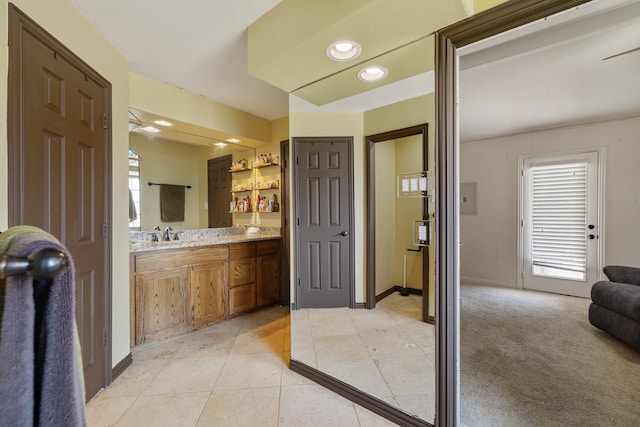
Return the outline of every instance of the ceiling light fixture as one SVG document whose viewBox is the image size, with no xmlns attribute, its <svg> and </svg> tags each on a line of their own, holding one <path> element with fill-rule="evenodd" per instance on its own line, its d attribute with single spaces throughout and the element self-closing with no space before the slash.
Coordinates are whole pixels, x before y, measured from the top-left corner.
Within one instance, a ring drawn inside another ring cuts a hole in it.
<svg viewBox="0 0 640 427">
<path fill-rule="evenodd" d="M 232 143 L 236 143 L 240 142 L 240 139 L 236 138 L 228 138 L 230 139 L 226 139 L 226 141 Z"/>
<path fill-rule="evenodd" d="M 222 147 L 226 147 L 227 145 L 227 144 L 220 142 L 218 142 L 214 144 L 215 146 Z"/>
<path fill-rule="evenodd" d="M 378 81 L 384 78 L 388 75 L 388 71 L 386 68 L 379 66 L 369 66 L 359 71 L 357 75 L 360 80 L 367 82 L 373 82 Z"/>
<path fill-rule="evenodd" d="M 341 62 L 351 60 L 359 56 L 361 52 L 361 46 L 357 43 L 352 41 L 346 40 L 342 40 L 337 42 L 332 43 L 326 50 L 326 54 L 330 59 Z"/>
<path fill-rule="evenodd" d="M 173 126 L 173 123 L 170 122 L 165 120 L 154 120 L 154 123 L 161 126 L 165 126 L 168 127 Z"/>
<path fill-rule="evenodd" d="M 160 130 L 152 126 L 144 126 L 140 127 L 140 130 L 151 133 L 156 133 L 160 132 Z"/>
</svg>

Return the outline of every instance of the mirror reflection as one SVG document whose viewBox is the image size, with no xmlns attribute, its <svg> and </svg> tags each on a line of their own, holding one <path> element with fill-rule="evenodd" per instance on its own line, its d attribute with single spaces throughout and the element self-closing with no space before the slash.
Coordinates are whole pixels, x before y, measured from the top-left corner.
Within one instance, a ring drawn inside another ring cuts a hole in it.
<svg viewBox="0 0 640 427">
<path fill-rule="evenodd" d="M 290 119 L 293 136 L 323 136 L 323 131 L 336 136 L 338 127 L 354 134 L 356 156 L 360 155 L 374 162 L 372 176 L 354 185 L 375 188 L 375 193 L 368 196 L 367 208 L 374 211 L 375 220 L 370 220 L 362 229 L 375 243 L 375 248 L 359 266 L 366 269 L 366 277 L 356 283 L 356 308 L 299 308 L 291 311 L 291 358 L 315 369 L 389 405 L 431 424 L 435 416 L 435 344 L 434 325 L 423 321 L 434 317 L 433 279 L 432 248 L 419 249 L 413 244 L 414 220 L 430 219 L 434 201 L 426 202 L 423 198 L 398 199 L 397 174 L 433 169 L 433 146 L 430 128 L 423 139 L 421 134 L 399 135 L 392 132 L 431 122 L 434 110 L 432 65 L 433 37 L 428 37 L 380 58 L 393 76 L 393 65 L 397 60 L 408 67 L 417 51 L 421 51 L 414 74 L 404 74 L 402 78 L 378 88 L 353 95 L 352 91 L 336 91 L 334 87 L 348 87 L 344 80 L 354 77 L 354 68 L 294 92 L 290 100 Z M 388 133 L 389 138 L 379 137 L 372 146 L 371 153 L 358 141 Z M 295 302 L 295 286 L 291 297 Z M 344 93 L 340 99 L 335 93 Z"/>
<path fill-rule="evenodd" d="M 130 113 L 130 132 L 129 136 L 130 160 L 129 187 L 135 209 L 135 215 L 130 207 L 130 230 L 151 230 L 157 226 L 163 229 L 168 226 L 178 229 L 195 229 L 250 224 L 255 223 L 252 191 L 256 186 L 256 179 L 260 177 L 260 184 L 277 187 L 276 179 L 268 179 L 269 175 L 255 173 L 254 165 L 257 149 L 237 143 L 212 138 L 203 130 L 199 131 L 195 126 L 187 127 L 179 123 L 172 123 L 171 128 L 140 120 L 141 112 Z M 163 186 L 154 184 L 166 184 L 179 187 L 184 186 L 184 202 L 183 215 L 176 217 L 162 217 L 160 196 Z"/>
</svg>

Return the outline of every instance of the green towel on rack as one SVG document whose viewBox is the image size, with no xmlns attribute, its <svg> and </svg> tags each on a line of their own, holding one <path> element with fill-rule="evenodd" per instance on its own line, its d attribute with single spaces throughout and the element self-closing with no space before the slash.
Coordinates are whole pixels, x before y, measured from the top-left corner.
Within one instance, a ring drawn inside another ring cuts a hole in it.
<svg viewBox="0 0 640 427">
<path fill-rule="evenodd" d="M 184 222 L 185 202 L 185 187 L 180 185 L 160 184 L 160 206 L 161 222 Z"/>
</svg>

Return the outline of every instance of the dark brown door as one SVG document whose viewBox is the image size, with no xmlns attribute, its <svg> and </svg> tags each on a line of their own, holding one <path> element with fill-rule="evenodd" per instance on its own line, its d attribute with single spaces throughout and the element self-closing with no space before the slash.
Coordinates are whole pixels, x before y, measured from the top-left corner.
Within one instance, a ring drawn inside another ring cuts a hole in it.
<svg viewBox="0 0 640 427">
<path fill-rule="evenodd" d="M 228 155 L 220 158 L 209 159 L 207 164 L 208 168 L 208 226 L 211 228 L 224 227 L 228 227 L 232 226 L 232 215 L 230 212 L 229 203 L 231 199 L 231 176 L 229 172 L 232 162 L 232 156 Z"/>
<path fill-rule="evenodd" d="M 294 138 L 296 158 L 296 214 L 298 258 L 298 278 L 296 298 L 296 308 L 350 307 L 354 306 L 353 281 L 352 192 L 352 152 L 353 140 L 350 136 L 339 138 Z"/>
<path fill-rule="evenodd" d="M 43 30 L 11 7 L 10 60 L 12 75 L 10 83 L 10 221 L 11 225 L 26 224 L 37 226 L 56 236 L 68 249 L 75 265 L 76 297 L 76 316 L 82 352 L 87 399 L 110 382 L 110 341 L 107 334 L 110 321 L 108 266 L 108 241 L 110 178 L 108 163 L 109 137 L 106 124 L 110 85 Z"/>
</svg>

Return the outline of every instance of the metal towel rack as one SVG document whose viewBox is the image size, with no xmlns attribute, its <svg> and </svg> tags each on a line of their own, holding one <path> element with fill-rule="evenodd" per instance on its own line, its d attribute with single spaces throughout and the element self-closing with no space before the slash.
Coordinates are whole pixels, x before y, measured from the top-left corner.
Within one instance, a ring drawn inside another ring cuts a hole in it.
<svg viewBox="0 0 640 427">
<path fill-rule="evenodd" d="M 69 265 L 69 260 L 65 253 L 52 248 L 46 248 L 34 252 L 25 258 L 10 256 L 5 253 L 0 257 L 0 281 L 11 275 L 25 273 L 34 278 L 42 280 L 53 280 L 65 273 Z"/>
<path fill-rule="evenodd" d="M 172 184 L 168 184 L 158 183 L 148 182 L 149 187 L 150 186 L 155 185 L 172 185 L 184 187 L 188 189 L 190 189 L 193 187 L 190 185 L 186 185 Z"/>
</svg>

